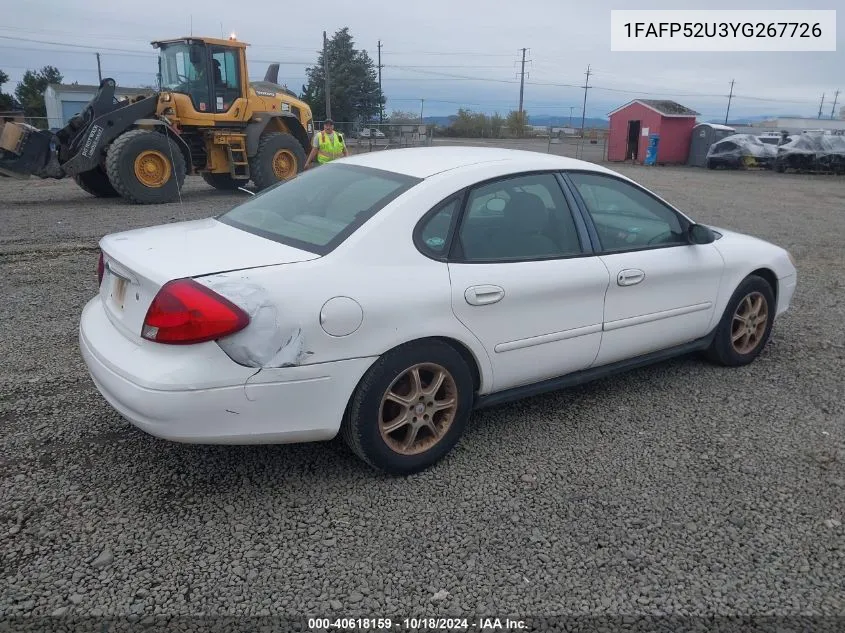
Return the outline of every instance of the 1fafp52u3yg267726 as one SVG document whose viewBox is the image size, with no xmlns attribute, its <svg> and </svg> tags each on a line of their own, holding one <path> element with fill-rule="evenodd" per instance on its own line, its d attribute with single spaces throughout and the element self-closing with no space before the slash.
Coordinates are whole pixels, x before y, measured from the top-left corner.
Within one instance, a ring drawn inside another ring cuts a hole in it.
<svg viewBox="0 0 845 633">
<path fill-rule="evenodd" d="M 133 424 L 158 437 L 190 443 L 284 443 L 328 440 L 341 433 L 352 450 L 369 464 L 390 473 L 411 473 L 430 466 L 449 452 L 461 436 L 472 410 L 570 385 L 688 352 L 701 351 L 718 364 L 736 366 L 753 362 L 765 345 L 777 316 L 788 309 L 796 284 L 796 269 L 788 251 L 757 238 L 698 224 L 650 191 L 604 167 L 557 156 L 499 149 L 450 147 L 405 149 L 345 158 L 264 191 L 219 217 L 111 234 L 101 240 L 100 292 L 83 308 L 79 343 L 93 381 L 110 404 Z"/>
</svg>

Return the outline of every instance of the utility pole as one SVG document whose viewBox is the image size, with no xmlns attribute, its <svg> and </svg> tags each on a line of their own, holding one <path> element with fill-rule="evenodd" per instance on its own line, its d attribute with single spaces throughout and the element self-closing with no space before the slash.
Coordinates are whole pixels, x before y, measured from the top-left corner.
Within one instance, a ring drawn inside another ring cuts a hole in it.
<svg viewBox="0 0 845 633">
<path fill-rule="evenodd" d="M 589 79 L 591 72 L 591 67 L 589 64 L 586 73 L 586 79 L 584 87 L 584 98 L 582 111 L 581 134 L 581 139 L 585 138 L 584 137 L 585 117 L 587 97 L 587 92 L 590 87 L 589 84 Z"/>
<path fill-rule="evenodd" d="M 100 53 L 98 52 L 96 53 L 95 53 L 97 61 L 98 73 L 99 82 L 102 82 L 101 62 L 100 57 Z"/>
<path fill-rule="evenodd" d="M 380 40 L 378 42 L 378 74 L 379 96 L 379 121 L 381 125 L 383 122 L 383 110 L 384 108 L 382 86 L 382 71 L 381 54 L 382 44 Z"/>
<path fill-rule="evenodd" d="M 818 114 L 818 119 L 821 119 L 823 106 L 825 94 L 823 93 L 820 104 L 820 106 Z"/>
<path fill-rule="evenodd" d="M 526 61 L 531 61 L 526 59 L 527 48 L 520 49 L 522 54 L 521 61 L 521 71 L 518 73 L 520 80 L 519 106 L 518 111 L 520 129 L 519 133 L 520 137 L 525 126 L 524 105 L 524 82 L 526 74 L 525 69 Z"/>
<path fill-rule="evenodd" d="M 423 117 L 423 111 L 424 103 L 425 99 L 423 98 L 422 97 L 421 102 L 420 119 L 420 123 L 422 124 L 424 120 Z"/>
<path fill-rule="evenodd" d="M 326 119 L 331 119 L 330 78 L 328 54 L 327 36 L 325 30 L 323 33 L 323 57 L 324 63 L 325 85 L 326 111 Z"/>
<path fill-rule="evenodd" d="M 574 106 L 570 106 L 569 126 L 571 129 L 572 127 L 572 118 L 573 114 Z"/>
<path fill-rule="evenodd" d="M 732 79 L 729 97 L 726 114 L 725 121 L 725 125 L 729 124 L 728 123 L 728 119 L 730 107 L 732 99 L 732 94 L 735 81 L 735 80 Z"/>
<path fill-rule="evenodd" d="M 840 90 L 836 90 L 834 97 L 833 106 L 832 106 L 830 119 L 834 119 L 835 115 L 835 110 L 838 99 L 838 95 L 840 94 Z"/>
<path fill-rule="evenodd" d="M 523 109 L 524 84 L 526 53 L 526 48 L 522 48 L 522 56 L 520 78 L 519 112 L 521 118 L 522 117 Z"/>
</svg>

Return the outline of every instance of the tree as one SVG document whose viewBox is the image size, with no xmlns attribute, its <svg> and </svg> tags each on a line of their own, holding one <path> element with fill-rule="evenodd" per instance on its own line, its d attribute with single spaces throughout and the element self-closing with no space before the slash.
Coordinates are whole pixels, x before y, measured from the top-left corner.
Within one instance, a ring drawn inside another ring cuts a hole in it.
<svg viewBox="0 0 845 633">
<path fill-rule="evenodd" d="M 46 118 L 46 109 L 44 101 L 44 92 L 49 84 L 61 83 L 63 76 L 58 69 L 52 66 L 45 66 L 37 71 L 27 70 L 22 79 L 17 85 L 14 93 L 21 104 L 27 117 L 35 117 Z"/>
<path fill-rule="evenodd" d="M 368 121 L 378 116 L 379 112 L 383 112 L 384 97 L 379 88 L 375 63 L 365 50 L 356 50 L 348 26 L 336 32 L 327 43 L 327 50 L 331 89 L 331 109 L 332 119 L 339 122 L 354 122 L 358 120 Z M 308 103 L 316 120 L 326 119 L 324 57 L 321 51 L 315 66 L 306 69 L 307 85 L 303 86 L 301 98 Z"/>
<path fill-rule="evenodd" d="M 4 71 L 0 70 L 0 112 L 5 111 L 9 111 L 13 109 L 13 103 L 12 99 L 10 95 L 3 94 L 2 89 L 3 85 L 9 82 L 9 76 Z"/>
<path fill-rule="evenodd" d="M 503 128 L 505 127 L 506 123 L 505 119 L 496 112 L 490 119 L 491 134 L 495 138 L 501 138 Z"/>
<path fill-rule="evenodd" d="M 518 136 L 523 136 L 527 130 L 528 122 L 528 112 L 510 111 L 507 117 L 507 127 L 512 133 Z"/>
<path fill-rule="evenodd" d="M 413 112 L 408 111 L 394 110 L 387 121 L 392 124 L 414 124 L 419 123 L 419 115 Z"/>
</svg>

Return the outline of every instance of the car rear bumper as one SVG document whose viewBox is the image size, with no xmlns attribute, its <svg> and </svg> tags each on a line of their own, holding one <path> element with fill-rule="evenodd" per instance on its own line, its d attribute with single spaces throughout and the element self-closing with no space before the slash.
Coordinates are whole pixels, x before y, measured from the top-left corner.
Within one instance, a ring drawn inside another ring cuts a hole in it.
<svg viewBox="0 0 845 633">
<path fill-rule="evenodd" d="M 278 369 L 261 369 L 244 367 L 234 362 L 214 342 L 191 346 L 173 346 L 129 340 L 111 323 L 98 296 L 84 307 L 79 330 L 80 351 L 95 385 L 112 407 L 135 426 L 152 435 L 172 441 L 205 444 L 291 443 L 327 440 L 337 435 L 346 405 L 359 380 L 375 359 L 366 358 Z"/>
</svg>

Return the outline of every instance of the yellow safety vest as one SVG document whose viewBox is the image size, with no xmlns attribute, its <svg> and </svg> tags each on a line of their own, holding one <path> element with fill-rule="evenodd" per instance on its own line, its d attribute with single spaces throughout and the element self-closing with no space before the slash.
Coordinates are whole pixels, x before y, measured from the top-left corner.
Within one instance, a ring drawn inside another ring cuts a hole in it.
<svg viewBox="0 0 845 633">
<path fill-rule="evenodd" d="M 322 164 L 338 158 L 343 155 L 344 144 L 341 136 L 338 132 L 334 132 L 331 136 L 325 133 L 327 132 L 321 131 L 318 138 L 318 152 L 317 159 L 318 163 Z"/>
</svg>

